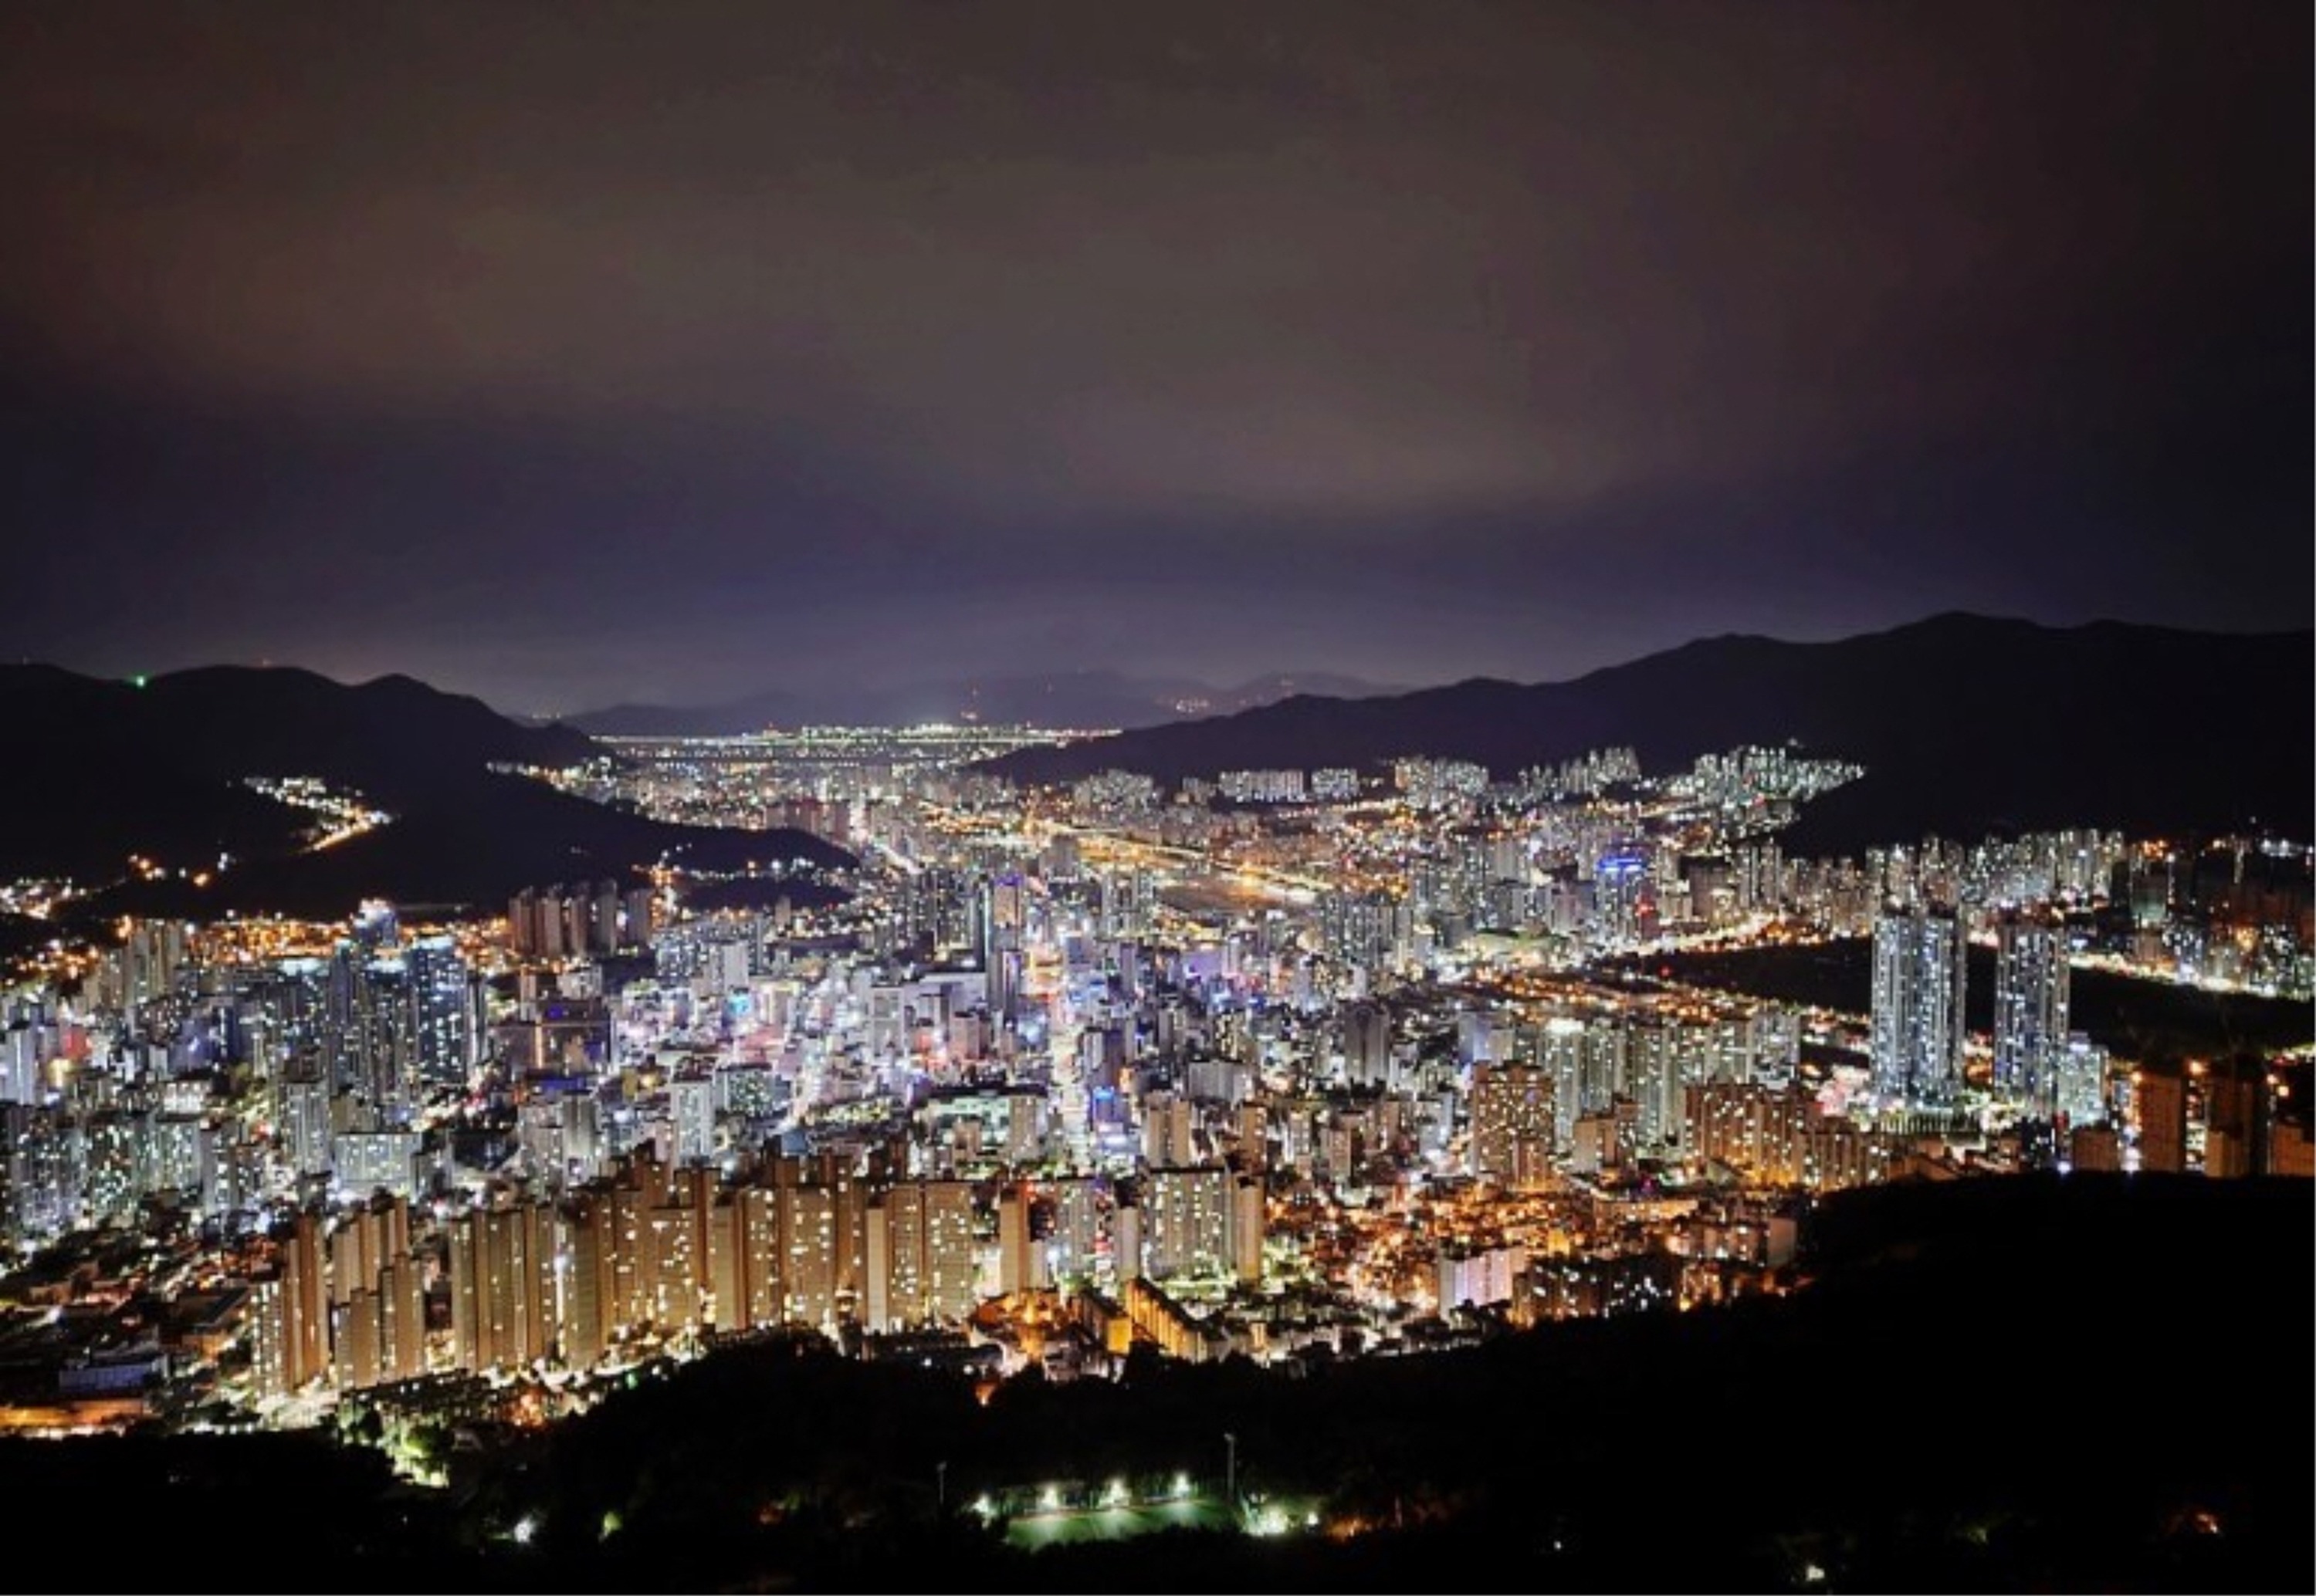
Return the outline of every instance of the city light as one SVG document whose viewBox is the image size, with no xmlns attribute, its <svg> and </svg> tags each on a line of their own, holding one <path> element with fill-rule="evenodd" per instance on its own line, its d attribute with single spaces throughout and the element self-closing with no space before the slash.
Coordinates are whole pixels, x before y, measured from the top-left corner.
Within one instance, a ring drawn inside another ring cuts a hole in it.
<svg viewBox="0 0 2316 1596">
<path fill-rule="evenodd" d="M 342 919 L 114 918 L 84 944 L 56 938 L 22 965 L 0 1069 L 16 1133 L 6 1240 L 22 1253 L 81 1248 L 76 1312 L 38 1302 L 55 1379 L 93 1381 L 94 1349 L 137 1340 L 145 1299 L 223 1303 L 203 1344 L 238 1354 L 215 1400 L 257 1425 L 358 1424 L 352 1400 L 452 1379 L 501 1432 L 546 1430 L 616 1392 L 644 1400 L 729 1342 L 798 1330 L 996 1405 L 1011 1382 L 1129 1379 L 1138 1357 L 1285 1369 L 1450 1350 L 1563 1320 L 1714 1311 L 1808 1288 L 1810 1216 L 1821 1198 L 1886 1182 L 2117 1172 L 2305 1173 L 2304 1025 L 2255 1053 L 2231 1030 L 2165 1059 L 2077 1007 L 2098 957 L 2175 980 L 2191 946 L 2209 980 L 2306 992 L 2316 962 L 2289 914 L 2253 928 L 2167 908 L 2162 938 L 2136 875 L 2178 857 L 2094 829 L 1893 847 L 1859 858 L 1787 856 L 1777 833 L 1859 768 L 1741 748 L 1660 775 L 1614 747 L 1504 777 L 1463 760 L 1401 759 L 1386 773 L 1252 766 L 1164 788 L 1126 771 L 1042 788 L 989 777 L 974 761 L 1064 740 L 1030 729 L 956 724 L 659 740 L 519 779 L 744 836 L 796 824 L 851 849 L 841 870 L 754 846 L 717 871 L 665 855 L 643 874 L 574 870 L 456 920 L 369 899 Z M 298 847 L 327 850 L 398 820 L 340 780 L 254 776 L 245 787 L 314 820 Z M 205 1227 L 151 1277 L 107 1278 L 83 1237 L 178 1210 Z M 152 1422 L 177 1370 L 153 1358 L 147 1396 L 27 1410 L 13 1427 L 55 1433 Z M 1139 1527 L 1130 1480 L 1028 1489 L 1041 1521 Z M 1256 1537 L 1321 1527 L 1315 1508 L 1242 1498 L 1237 1431 L 1218 1431 L 1221 1500 Z M 433 1489 L 450 1476 L 441 1429 L 381 1422 L 376 1441 L 400 1478 Z M 243 865 L 130 852 L 125 873 L 145 886 L 231 887 Z M 0 909 L 59 924 L 88 888 L 49 875 L 0 890 Z M 2303 902 L 2309 853 L 2242 846 L 2218 856 L 2277 875 L 2262 903 Z M 1206 1506 L 1184 1469 L 1160 1494 L 1178 1520 Z"/>
<path fill-rule="evenodd" d="M 2316 541 L 2309 534 L 2309 5 L 1676 4 L 279 5 L 46 2 L 0 22 L 8 236 L 0 278 L 0 488 L 9 530 L 0 778 L 0 1460 L 18 1581 L 160 1588 L 1238 1589 L 2316 1589 L 2316 1458 L 2302 1360 L 2316 1323 Z"/>
</svg>

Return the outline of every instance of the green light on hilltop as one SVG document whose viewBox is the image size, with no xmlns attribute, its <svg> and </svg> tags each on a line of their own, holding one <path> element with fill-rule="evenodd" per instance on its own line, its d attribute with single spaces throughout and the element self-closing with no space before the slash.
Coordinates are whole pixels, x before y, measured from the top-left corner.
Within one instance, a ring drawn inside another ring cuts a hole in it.
<svg viewBox="0 0 2316 1596">
<path fill-rule="evenodd" d="M 138 689 L 145 689 L 148 684 L 148 676 L 140 673 L 133 676 L 130 679 L 131 686 Z"/>
</svg>

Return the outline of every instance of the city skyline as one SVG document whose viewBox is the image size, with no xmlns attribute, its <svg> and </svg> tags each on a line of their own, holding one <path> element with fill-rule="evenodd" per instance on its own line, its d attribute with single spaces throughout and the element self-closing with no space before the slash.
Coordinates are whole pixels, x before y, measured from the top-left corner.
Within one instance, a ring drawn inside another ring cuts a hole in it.
<svg viewBox="0 0 2316 1596">
<path fill-rule="evenodd" d="M 1194 0 L 1143 9 L 1028 0 L 28 0 L 0 13 L 0 518 L 11 528 L 0 708 L 0 1486 L 41 1579 L 124 1590 L 2309 1591 L 2316 1147 L 2316 11 L 2092 0 Z"/>
<path fill-rule="evenodd" d="M 1217 679 L 1320 668 L 1394 681 L 1559 678 L 1722 631 L 1830 638 L 1960 607 L 2067 624 L 2102 616 L 2239 630 L 2304 624 L 2309 587 L 2307 17 L 2261 8 L 1466 8 L 1422 17 L 1337 6 L 1109 18 L 851 7 L 835 17 L 602 6 L 575 28 L 520 8 L 203 13 L 95 5 L 22 10 L 8 23 L 6 169 L 27 248 L 0 266 L 6 510 L 20 539 L 13 652 L 111 675 L 272 658 L 353 680 L 400 670 L 526 712 L 712 700 L 754 689 L 1106 668 Z"/>
</svg>

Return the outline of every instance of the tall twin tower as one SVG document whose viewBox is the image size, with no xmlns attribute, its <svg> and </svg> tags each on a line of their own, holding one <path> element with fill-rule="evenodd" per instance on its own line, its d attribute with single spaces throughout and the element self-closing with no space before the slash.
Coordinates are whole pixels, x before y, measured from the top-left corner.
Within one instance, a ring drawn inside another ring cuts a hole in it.
<svg viewBox="0 0 2316 1596">
<path fill-rule="evenodd" d="M 1967 980 L 1967 946 L 1963 923 L 1954 912 L 1917 908 L 1890 911 L 1876 920 L 1874 939 L 1871 1043 L 1874 1090 L 1885 1104 L 1936 1109 L 1955 1105 L 1963 1086 Z M 1993 1015 L 1993 1088 L 1997 1095 L 2022 1104 L 2032 1117 L 2050 1118 L 2058 1107 L 2061 1068 L 2069 1042 L 2069 968 L 2064 931 L 2057 923 L 2029 914 L 2007 910 L 1996 920 L 1997 949 Z"/>
</svg>

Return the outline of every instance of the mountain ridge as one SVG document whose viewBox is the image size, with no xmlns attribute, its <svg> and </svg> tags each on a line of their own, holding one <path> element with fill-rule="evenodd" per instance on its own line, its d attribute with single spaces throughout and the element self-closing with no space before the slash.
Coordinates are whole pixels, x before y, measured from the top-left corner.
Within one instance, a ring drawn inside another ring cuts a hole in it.
<svg viewBox="0 0 2316 1596">
<path fill-rule="evenodd" d="M 32 754 L 28 775 L 0 785 L 0 879 L 64 876 L 96 891 L 94 909 L 195 914 L 236 909 L 334 914 L 372 894 L 414 901 L 491 903 L 524 885 L 624 873 L 668 855 L 715 870 L 741 869 L 760 859 L 842 866 L 851 856 L 800 832 L 738 832 L 669 825 L 577 799 L 522 777 L 494 774 L 493 765 L 564 767 L 603 753 L 592 740 L 566 725 L 523 726 L 468 695 L 447 693 L 398 672 L 349 685 L 295 666 L 209 666 L 123 682 L 32 664 L 0 666 L 0 715 Z M 307 843 L 316 817 L 252 789 L 249 777 L 311 776 L 394 815 L 393 821 L 316 853 Z"/>
<path fill-rule="evenodd" d="M 1797 743 L 1804 752 L 1864 763 L 1867 776 L 1811 803 L 1788 838 L 1795 847 L 1839 848 L 2026 827 L 2105 824 L 2130 830 L 2222 829 L 2258 820 L 2305 827 L 2316 759 L 2304 730 L 2316 716 L 2316 633 L 2209 633 L 2110 620 L 2058 628 L 2023 619 L 1949 611 L 1880 632 L 1803 643 L 1739 633 L 1701 639 L 1558 682 L 1519 684 L 1485 677 L 1390 697 L 1351 700 L 1301 696 L 1251 711 L 1011 753 L 984 768 L 1029 782 L 1067 780 L 1114 767 L 1173 782 L 1228 768 L 1339 765 L 1371 768 L 1406 754 L 1474 759 L 1501 777 L 1604 746 L 1631 745 L 1652 773 L 1684 767 L 1700 754 L 1750 744 Z M 2163 758 L 2123 759 L 2116 750 L 2143 744 Z"/>
<path fill-rule="evenodd" d="M 1189 678 L 1134 677 L 1119 671 L 1086 669 L 948 684 L 922 682 L 816 696 L 776 690 L 701 705 L 623 703 L 564 716 L 563 723 L 595 736 L 738 736 L 776 726 L 817 723 L 904 725 L 969 717 L 986 723 L 1073 726 L 1139 726 L 1180 720 L 1183 702 L 1204 702 L 1243 708 L 1276 701 L 1306 680 L 1354 697 L 1400 692 L 1403 688 L 1330 672 L 1278 672 L 1220 687 Z"/>
</svg>

